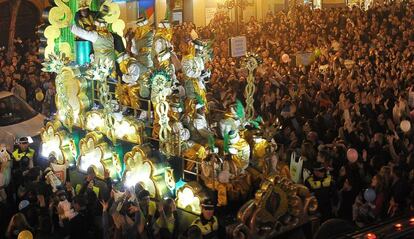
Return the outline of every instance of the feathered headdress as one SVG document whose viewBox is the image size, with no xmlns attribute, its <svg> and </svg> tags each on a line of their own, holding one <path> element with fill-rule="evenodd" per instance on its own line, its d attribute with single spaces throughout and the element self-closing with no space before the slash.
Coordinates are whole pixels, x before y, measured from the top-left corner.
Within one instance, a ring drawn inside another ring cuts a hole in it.
<svg viewBox="0 0 414 239">
<path fill-rule="evenodd" d="M 253 126 L 255 129 L 259 129 L 260 128 L 260 124 L 264 123 L 263 122 L 263 120 L 261 116 L 258 116 L 256 119 L 247 121 L 251 124 L 249 125 Z"/>
<path fill-rule="evenodd" d="M 240 119 L 242 119 L 246 116 L 245 115 L 244 107 L 240 100 L 236 100 L 235 111 L 236 116 Z"/>
</svg>

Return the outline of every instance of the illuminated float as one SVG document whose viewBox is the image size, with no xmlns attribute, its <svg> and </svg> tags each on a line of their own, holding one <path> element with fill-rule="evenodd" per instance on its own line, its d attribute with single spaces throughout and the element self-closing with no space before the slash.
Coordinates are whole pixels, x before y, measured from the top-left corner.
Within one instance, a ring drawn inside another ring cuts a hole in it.
<svg viewBox="0 0 414 239">
<path fill-rule="evenodd" d="M 61 171 L 66 167 L 75 166 L 78 172 L 85 173 L 92 167 L 98 179 L 103 179 L 108 173 L 118 188 L 139 187 L 148 190 L 152 199 L 175 198 L 178 208 L 194 215 L 201 214 L 201 202 L 208 197 L 217 197 L 217 206 L 226 207 L 233 201 L 246 202 L 238 214 L 238 220 L 253 232 L 265 236 L 270 236 L 305 223 L 318 206 L 307 190 L 285 178 L 283 172 L 272 164 L 271 159 L 276 144 L 260 134 L 261 117 L 255 117 L 253 96 L 255 92 L 254 73 L 261 61 L 257 55 L 247 55 L 242 62 L 248 73 L 245 95 L 245 107 L 241 101 L 234 102 L 224 113 L 208 106 L 207 88 L 210 72 L 204 67 L 211 54 L 211 44 L 198 39 L 197 34 L 191 34 L 192 38 L 180 45 L 181 62 L 175 54 L 171 42 L 173 32 L 168 22 L 162 22 L 155 28 L 144 18 L 139 19 L 130 39 L 133 44 L 125 44 L 124 31 L 125 23 L 119 19 L 120 10 L 117 4 L 107 0 L 101 4 L 99 0 L 54 0 L 55 5 L 44 14 L 49 25 L 42 27 L 45 60 L 43 64 L 43 71 L 56 73 L 56 97 L 57 113 L 55 119 L 47 123 L 42 133 L 42 156 L 47 157 L 53 155 Z M 178 81 L 175 73 L 178 68 L 182 69 L 184 81 Z M 255 199 L 249 199 L 256 189 Z"/>
</svg>

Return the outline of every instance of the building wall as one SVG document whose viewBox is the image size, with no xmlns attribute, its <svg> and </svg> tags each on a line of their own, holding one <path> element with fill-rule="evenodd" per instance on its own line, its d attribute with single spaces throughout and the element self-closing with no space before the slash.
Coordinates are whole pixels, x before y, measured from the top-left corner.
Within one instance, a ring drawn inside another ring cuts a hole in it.
<svg viewBox="0 0 414 239">
<path fill-rule="evenodd" d="M 35 27 L 40 23 L 41 11 L 47 5 L 42 1 L 27 1 L 25 0 L 21 2 L 16 22 L 16 32 L 15 37 L 19 37 L 23 39 L 29 38 L 33 38 L 34 36 Z M 0 46 L 6 45 L 8 41 L 10 19 L 9 0 L 0 0 Z"/>
</svg>

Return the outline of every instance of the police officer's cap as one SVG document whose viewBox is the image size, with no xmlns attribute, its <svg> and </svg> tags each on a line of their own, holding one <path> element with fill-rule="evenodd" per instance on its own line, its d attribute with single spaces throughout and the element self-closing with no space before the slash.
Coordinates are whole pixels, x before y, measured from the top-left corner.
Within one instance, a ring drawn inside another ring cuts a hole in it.
<svg viewBox="0 0 414 239">
<path fill-rule="evenodd" d="M 324 165 L 320 162 L 315 162 L 313 166 L 313 170 L 316 171 L 325 171 L 325 169 Z"/>
<path fill-rule="evenodd" d="M 201 205 L 203 209 L 209 210 L 213 210 L 215 206 L 212 200 L 207 198 L 208 199 L 204 199 Z"/>
<path fill-rule="evenodd" d="M 28 138 L 26 137 L 21 137 L 20 139 L 19 137 L 18 143 L 21 144 L 28 144 L 29 142 Z"/>
</svg>

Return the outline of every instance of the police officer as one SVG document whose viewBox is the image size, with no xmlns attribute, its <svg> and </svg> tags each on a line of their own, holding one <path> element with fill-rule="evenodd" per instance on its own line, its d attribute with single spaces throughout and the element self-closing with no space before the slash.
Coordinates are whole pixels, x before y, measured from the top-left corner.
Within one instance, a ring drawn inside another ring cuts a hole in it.
<svg viewBox="0 0 414 239">
<path fill-rule="evenodd" d="M 13 160 L 13 166 L 12 170 L 14 189 L 16 193 L 18 189 L 18 187 L 23 185 L 24 181 L 24 176 L 26 176 L 29 171 L 29 169 L 33 168 L 34 164 L 34 160 L 36 156 L 35 154 L 35 150 L 29 147 L 29 141 L 27 137 L 21 137 L 18 141 L 18 145 L 16 149 L 14 150 L 12 154 Z"/>
<path fill-rule="evenodd" d="M 218 238 L 218 232 L 219 226 L 217 218 L 214 215 L 214 207 L 215 207 L 211 199 L 206 199 L 201 203 L 202 208 L 202 212 L 199 218 L 195 219 L 192 223 L 192 227 L 194 225 L 200 228 L 203 238 L 204 239 L 214 239 Z"/>
<path fill-rule="evenodd" d="M 34 164 L 34 159 L 36 158 L 35 151 L 35 150 L 29 147 L 29 141 L 27 137 L 21 137 L 18 142 L 18 147 L 13 151 L 12 155 L 14 159 L 14 163 L 13 167 L 14 169 L 18 168 L 22 170 L 22 172 L 27 172 L 31 168 L 33 168 Z"/>
<path fill-rule="evenodd" d="M 326 173 L 326 170 L 322 163 L 318 162 L 315 162 L 313 168 L 313 174 L 305 180 L 305 184 L 316 198 L 318 202 L 319 208 L 321 215 L 321 222 L 322 222 L 328 219 L 332 216 L 332 205 L 333 201 L 332 200 L 336 198 L 334 185 L 334 181 L 332 178 L 332 176 Z"/>
</svg>

